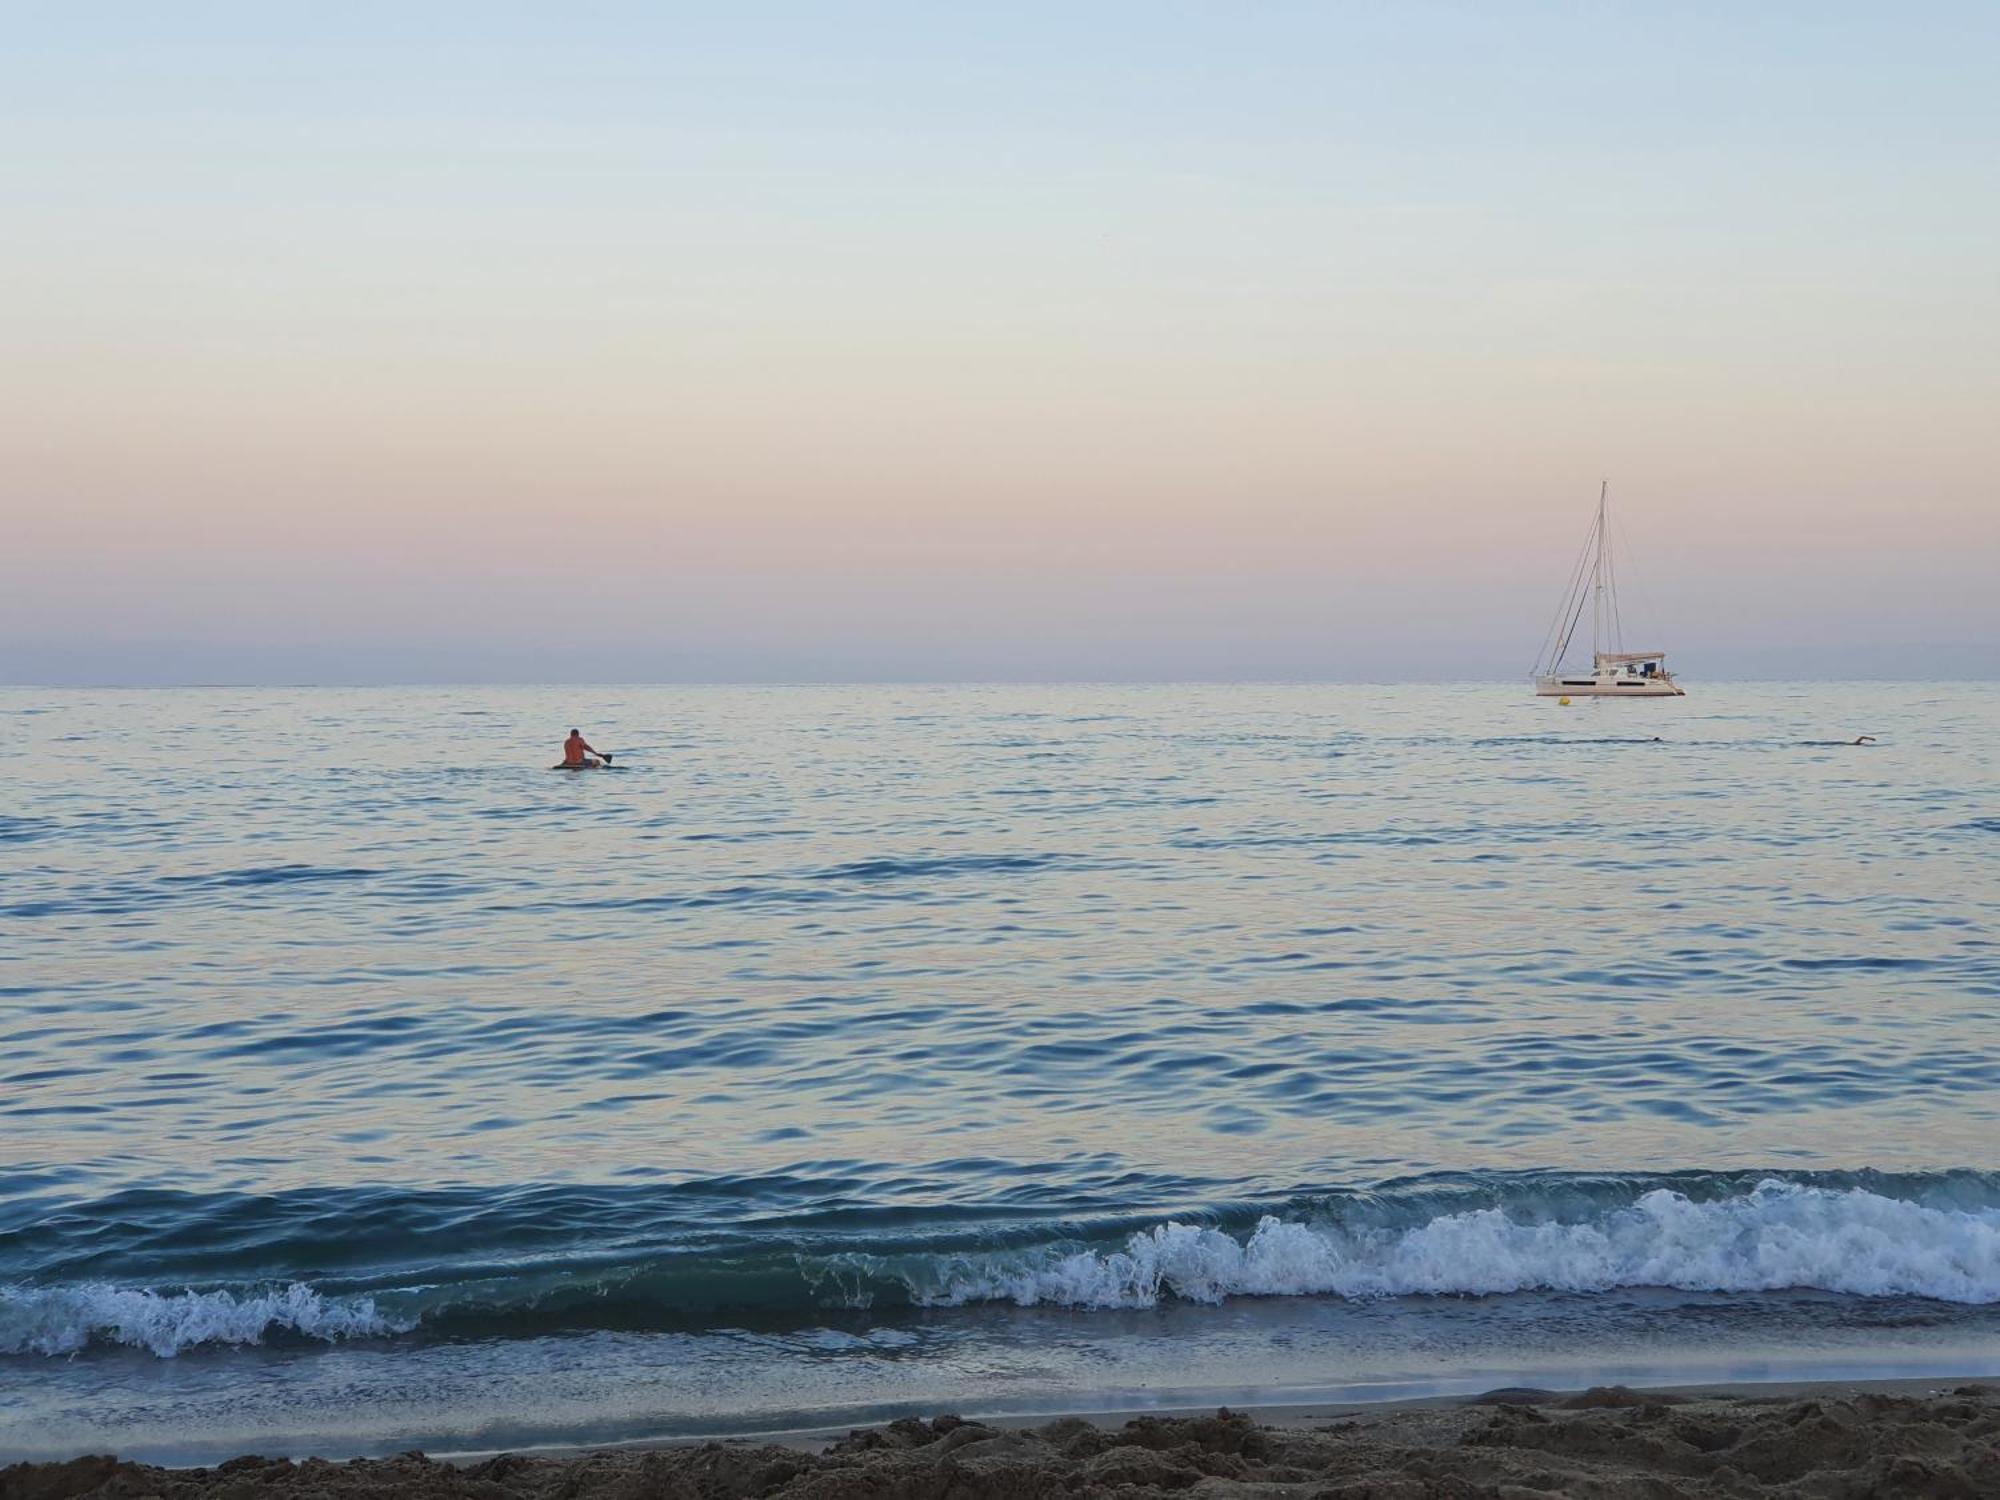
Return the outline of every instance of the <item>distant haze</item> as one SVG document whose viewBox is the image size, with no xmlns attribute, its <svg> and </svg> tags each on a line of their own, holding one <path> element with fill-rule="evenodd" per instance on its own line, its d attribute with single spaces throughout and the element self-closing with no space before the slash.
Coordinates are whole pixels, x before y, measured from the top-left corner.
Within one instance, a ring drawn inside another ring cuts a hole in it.
<svg viewBox="0 0 2000 1500">
<path fill-rule="evenodd" d="M 2000 9 L 1987 5 L 658 5 L 36 6 L 11 18 L 0 70 L 7 222 L 0 244 L 0 682 L 1483 677 L 1527 672 L 1607 476 L 1624 546 L 1628 645 L 1664 647 L 1689 676 L 2000 676 L 2000 89 Z"/>
</svg>

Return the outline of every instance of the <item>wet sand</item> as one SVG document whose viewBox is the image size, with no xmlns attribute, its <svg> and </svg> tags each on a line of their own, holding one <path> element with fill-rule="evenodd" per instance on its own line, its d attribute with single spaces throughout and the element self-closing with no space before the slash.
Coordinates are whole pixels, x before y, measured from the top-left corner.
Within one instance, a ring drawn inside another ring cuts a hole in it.
<svg viewBox="0 0 2000 1500">
<path fill-rule="evenodd" d="M 67 1500 L 83 1496 L 374 1498 L 393 1495 L 515 1500 L 659 1496 L 706 1500 L 890 1496 L 926 1500 L 1032 1497 L 1343 1497 L 1396 1500 L 1424 1497 L 1641 1497 L 1787 1495 L 1833 1500 L 1865 1496 L 2000 1497 L 2000 1386 L 1897 1383 L 1719 1391 L 1596 1389 L 1571 1395 L 1514 1389 L 1462 1400 L 1369 1407 L 1063 1418 L 1034 1425 L 961 1419 L 906 1420 L 825 1440 L 807 1436 L 447 1461 L 416 1454 L 343 1463 L 243 1457 L 211 1469 L 164 1469 L 100 1457 L 0 1469 L 0 1500 Z"/>
</svg>

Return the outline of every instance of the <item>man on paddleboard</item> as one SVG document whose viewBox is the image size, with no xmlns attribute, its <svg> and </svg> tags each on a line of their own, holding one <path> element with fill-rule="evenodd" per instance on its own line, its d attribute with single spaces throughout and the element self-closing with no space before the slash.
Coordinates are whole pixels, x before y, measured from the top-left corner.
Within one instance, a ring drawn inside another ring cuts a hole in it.
<svg viewBox="0 0 2000 1500">
<path fill-rule="evenodd" d="M 583 737 L 579 729 L 572 728 L 563 748 L 564 758 L 563 767 L 578 768 L 603 764 L 600 755 Z"/>
</svg>

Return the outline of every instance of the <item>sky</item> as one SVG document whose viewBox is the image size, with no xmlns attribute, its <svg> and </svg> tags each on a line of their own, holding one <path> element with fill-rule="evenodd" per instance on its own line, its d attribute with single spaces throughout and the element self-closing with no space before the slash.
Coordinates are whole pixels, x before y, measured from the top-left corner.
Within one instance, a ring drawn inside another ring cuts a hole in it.
<svg viewBox="0 0 2000 1500">
<path fill-rule="evenodd" d="M 2000 675 L 2000 7 L 1986 4 L 1021 3 L 1007 4 L 22 3 L 0 25 L 0 682 L 1425 679 L 1525 676 L 1608 478 L 1632 645 L 1664 648 L 1685 676 Z"/>
</svg>

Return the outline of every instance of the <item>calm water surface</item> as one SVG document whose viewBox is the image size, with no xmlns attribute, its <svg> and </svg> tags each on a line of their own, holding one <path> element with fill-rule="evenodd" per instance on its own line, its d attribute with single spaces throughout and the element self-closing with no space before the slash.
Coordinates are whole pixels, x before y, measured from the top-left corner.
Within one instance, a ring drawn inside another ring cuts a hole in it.
<svg viewBox="0 0 2000 1500">
<path fill-rule="evenodd" d="M 0 1452 L 370 1451 L 725 1429 L 951 1403 L 1032 1410 L 1105 1399 L 1437 1388 L 1528 1373 L 2000 1367 L 2000 795 L 2000 688 L 1735 685 L 1674 702 L 1557 706 L 1512 687 L 867 688 L 73 692 L 0 690 L 13 755 L 0 798 Z M 573 776 L 546 769 L 573 722 L 625 769 Z"/>
</svg>

